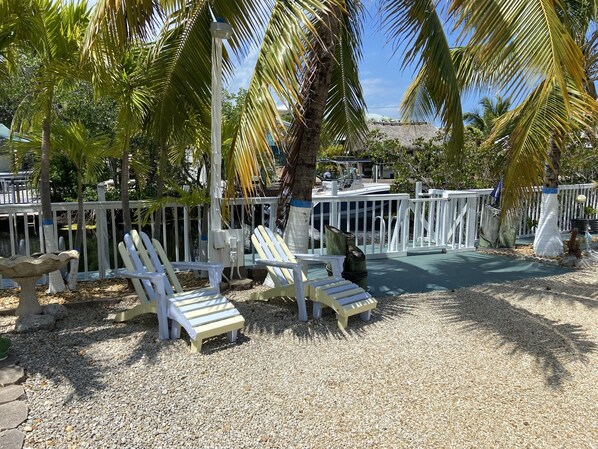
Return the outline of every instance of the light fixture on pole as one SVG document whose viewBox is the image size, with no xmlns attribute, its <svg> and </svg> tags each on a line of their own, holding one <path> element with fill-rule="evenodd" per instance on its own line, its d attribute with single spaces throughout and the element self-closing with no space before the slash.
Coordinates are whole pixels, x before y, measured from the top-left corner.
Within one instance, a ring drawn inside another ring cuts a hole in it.
<svg viewBox="0 0 598 449">
<path fill-rule="evenodd" d="M 210 197 L 211 202 L 210 211 L 210 235 L 213 240 L 213 231 L 218 231 L 222 230 L 222 225 L 221 202 L 222 197 L 221 174 L 222 153 L 221 144 L 222 102 L 222 52 L 223 40 L 229 38 L 232 34 L 232 27 L 227 23 L 223 21 L 216 21 L 211 23 L 210 28 L 212 39 L 212 79 L 211 86 L 212 90 L 211 113 L 211 144 Z M 208 256 L 210 261 L 214 261 L 213 248 L 214 250 L 214 242 L 209 242 L 209 252 Z"/>
</svg>

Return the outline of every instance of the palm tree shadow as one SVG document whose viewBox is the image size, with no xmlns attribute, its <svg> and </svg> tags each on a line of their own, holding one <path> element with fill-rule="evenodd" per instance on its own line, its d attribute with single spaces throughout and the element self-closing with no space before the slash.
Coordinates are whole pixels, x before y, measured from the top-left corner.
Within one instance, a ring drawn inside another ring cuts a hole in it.
<svg viewBox="0 0 598 449">
<path fill-rule="evenodd" d="M 323 308 L 321 320 L 314 320 L 312 312 L 313 303 L 307 300 L 308 322 L 302 322 L 298 320 L 297 308 L 295 299 L 278 297 L 267 300 L 250 300 L 234 302 L 236 307 L 246 320 L 244 331 L 248 333 L 266 334 L 274 336 L 290 333 L 296 338 L 303 341 L 332 339 L 343 340 L 352 337 L 358 338 L 367 333 L 369 328 L 389 319 L 400 319 L 401 315 L 409 313 L 413 306 L 398 298 L 387 297 L 379 300 L 377 308 L 373 310 L 369 321 L 364 322 L 357 316 L 350 317 L 348 327 L 342 331 L 338 328 L 336 314 L 331 308 Z"/>
<path fill-rule="evenodd" d="M 86 397 L 107 388 L 102 380 L 108 368 L 97 358 L 98 352 L 90 350 L 92 345 L 106 345 L 104 353 L 100 354 L 100 358 L 112 359 L 110 341 L 131 338 L 135 333 L 137 341 L 133 349 L 122 361 L 122 368 L 132 366 L 142 360 L 146 363 L 156 363 L 159 354 L 166 346 L 158 342 L 157 321 L 155 317 L 147 315 L 123 324 L 116 324 L 108 317 L 112 311 L 105 307 L 93 306 L 84 308 L 70 309 L 69 317 L 57 322 L 55 330 L 21 334 L 10 334 L 13 341 L 14 354 L 29 376 L 38 374 L 56 384 L 67 383 L 71 386 L 73 391 L 64 402 L 68 402 L 73 396 Z M 81 320 L 80 314 L 84 315 L 86 320 Z"/>
<path fill-rule="evenodd" d="M 589 337 L 581 325 L 566 323 L 559 323 L 519 307 L 514 306 L 507 301 L 476 290 L 475 297 L 465 297 L 452 294 L 433 299 L 433 307 L 452 324 L 461 324 L 464 330 L 472 332 L 481 331 L 495 338 L 498 347 L 506 348 L 512 356 L 522 353 L 533 357 L 543 373 L 547 385 L 553 388 L 561 388 L 565 380 L 572 376 L 566 365 L 575 362 L 587 362 L 587 355 L 596 350 L 597 346 Z"/>
<path fill-rule="evenodd" d="M 501 286 L 492 286 L 499 289 L 505 293 L 509 299 L 520 302 L 527 301 L 535 297 L 537 301 L 545 301 L 545 296 L 550 294 L 550 301 L 562 304 L 578 304 L 590 309 L 598 309 L 598 292 L 588 295 L 588 286 L 579 286 L 569 283 L 565 285 L 556 281 L 551 282 L 547 282 L 545 288 L 531 287 L 526 285 L 510 284 L 508 288 Z"/>
</svg>

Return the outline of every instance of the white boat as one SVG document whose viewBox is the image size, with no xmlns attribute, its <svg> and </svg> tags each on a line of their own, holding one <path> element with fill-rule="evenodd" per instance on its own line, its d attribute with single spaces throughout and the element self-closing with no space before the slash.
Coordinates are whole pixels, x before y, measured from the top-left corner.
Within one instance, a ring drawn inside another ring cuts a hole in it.
<svg viewBox="0 0 598 449">
<path fill-rule="evenodd" d="M 385 183 L 364 182 L 357 165 L 359 161 L 353 160 L 328 160 L 337 164 L 340 175 L 334 179 L 330 173 L 323 173 L 321 185 L 315 187 L 312 193 L 314 226 L 319 229 L 321 219 L 327 220 L 330 214 L 332 198 L 337 198 L 372 195 L 390 194 L 390 185 Z M 385 200 L 374 200 L 370 201 L 363 200 L 359 201 L 340 202 L 339 218 L 341 222 L 358 218 L 370 218 L 381 211 L 385 204 Z"/>
<path fill-rule="evenodd" d="M 364 182 L 362 175 L 363 171 L 362 167 L 364 162 L 370 162 L 365 160 L 343 159 L 329 159 L 324 162 L 336 164 L 339 175 L 335 179 L 332 174 L 328 172 L 324 173 L 321 178 L 321 185 L 315 187 L 312 193 L 312 197 L 316 202 L 318 197 L 334 195 L 341 196 L 349 196 L 379 194 L 386 194 L 390 193 L 390 185 L 385 183 L 373 182 Z"/>
</svg>

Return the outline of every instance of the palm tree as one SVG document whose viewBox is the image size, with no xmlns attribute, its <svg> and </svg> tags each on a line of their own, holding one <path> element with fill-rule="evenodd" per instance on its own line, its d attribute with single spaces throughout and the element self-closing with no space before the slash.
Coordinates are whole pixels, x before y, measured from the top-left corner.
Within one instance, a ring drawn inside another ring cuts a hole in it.
<svg viewBox="0 0 598 449">
<path fill-rule="evenodd" d="M 107 83 L 104 87 L 104 92 L 114 97 L 117 102 L 119 110 L 116 123 L 116 136 L 121 148 L 121 177 L 120 182 L 124 229 L 126 233 L 132 229 L 129 194 L 129 181 L 131 146 L 131 139 L 134 135 L 142 130 L 144 120 L 148 112 L 151 101 L 151 91 L 147 81 L 143 52 L 139 49 L 132 49 L 121 54 L 119 59 L 110 64 L 106 68 L 109 74 Z"/>
<path fill-rule="evenodd" d="M 81 253 L 83 234 L 86 227 L 83 200 L 83 185 L 95 183 L 106 167 L 106 159 L 115 155 L 115 150 L 110 144 L 110 136 L 102 134 L 91 136 L 85 126 L 80 122 L 76 121 L 65 123 L 57 121 L 52 124 L 51 137 L 52 157 L 62 156 L 72 162 L 77 172 L 77 198 L 78 206 L 74 249 Z M 41 164 L 40 149 L 41 139 L 35 134 L 24 135 L 22 139 L 13 141 L 11 147 L 17 157 L 17 164 L 20 164 L 24 157 L 33 154 L 35 155 L 34 173 L 39 176 Z M 71 265 L 71 275 L 69 279 L 69 290 L 76 290 L 76 276 L 79 260 L 72 260 Z"/>
<path fill-rule="evenodd" d="M 81 249 L 85 230 L 85 216 L 83 204 L 83 184 L 95 184 L 106 166 L 105 163 L 107 158 L 115 155 L 114 148 L 110 146 L 109 136 L 105 135 L 92 136 L 81 122 L 71 122 L 66 124 L 58 123 L 52 128 L 52 141 L 55 152 L 64 156 L 75 165 L 77 172 L 77 199 L 78 205 L 77 222 L 74 249 L 81 253 Z M 76 276 L 79 260 L 72 260 L 71 265 L 71 274 L 69 278 L 69 290 L 76 290 Z"/>
<path fill-rule="evenodd" d="M 511 105 L 510 99 L 505 99 L 497 94 L 495 102 L 489 97 L 483 97 L 480 101 L 481 110 L 476 110 L 472 112 L 466 112 L 463 116 L 465 123 L 481 131 L 485 136 L 490 132 L 498 118 L 507 113 Z"/>
<path fill-rule="evenodd" d="M 285 229 L 285 239 L 291 250 L 297 253 L 307 253 L 313 184 L 316 173 L 316 163 L 322 132 L 333 141 L 341 137 L 346 139 L 348 145 L 354 145 L 363 139 L 367 130 L 364 111 L 365 107 L 357 70 L 361 47 L 360 30 L 357 24 L 361 15 L 360 7 L 357 2 L 347 1 L 341 9 L 329 4 L 330 10 L 324 21 L 318 23 L 318 42 L 313 45 L 303 74 L 301 104 L 297 106 L 291 129 L 287 150 L 287 156 L 282 178 L 279 211 L 286 213 L 285 206 L 289 205 L 288 215 L 283 215 L 283 220 L 288 217 Z"/>
<path fill-rule="evenodd" d="M 597 4 L 593 1 L 588 2 L 537 0 L 518 1 L 504 0 L 450 1 L 449 8 L 452 21 L 464 37 L 462 47 L 450 49 L 442 27 L 442 22 L 433 2 L 424 0 L 416 2 L 385 0 L 386 24 L 395 39 L 404 33 L 412 33 L 414 45 L 409 61 L 421 53 L 421 69 L 403 101 L 404 112 L 410 116 L 427 116 L 439 114 L 453 135 L 453 152 L 458 153 L 462 124 L 459 98 L 463 92 L 489 87 L 519 100 L 519 105 L 498 119 L 486 142 L 491 145 L 499 136 L 508 136 L 505 163 L 505 188 L 502 201 L 504 210 L 514 209 L 533 187 L 544 180 L 543 207 L 535 243 L 536 254 L 555 255 L 563 251 L 556 221 L 558 174 L 560 149 L 571 132 L 581 127 L 590 129 L 598 111 L 598 104 L 586 91 L 585 60 L 579 41 L 579 36 L 585 36 L 589 26 L 596 18 Z"/>
<path fill-rule="evenodd" d="M 295 199 L 311 200 L 311 185 L 315 175 L 315 160 L 319 143 L 319 129 L 324 116 L 329 124 L 328 129 L 331 136 L 341 136 L 350 141 L 358 139 L 365 129 L 362 94 L 358 82 L 356 63 L 360 56 L 359 27 L 351 18 L 360 15 L 358 4 L 344 1 L 304 0 L 293 2 L 277 1 L 269 11 L 265 3 L 247 0 L 236 2 L 217 1 L 210 4 L 216 14 L 227 19 L 236 32 L 229 42 L 234 52 L 244 55 L 251 44 L 260 44 L 261 50 L 240 116 L 237 131 L 232 141 L 227 160 L 228 185 L 231 191 L 238 185 L 247 197 L 253 192 L 252 178 L 260 173 L 262 167 L 271 164 L 271 156 L 267 141 L 268 133 L 280 137 L 281 122 L 276 106 L 277 98 L 291 106 L 295 113 L 294 137 L 298 143 L 303 138 L 303 144 L 288 145 L 297 155 L 301 154 L 301 162 L 307 170 L 303 170 L 297 183 L 289 176 L 288 190 Z M 212 19 L 207 2 L 193 2 L 186 8 L 181 3 L 164 1 L 163 6 L 167 15 L 162 32 L 151 52 L 149 73 L 153 83 L 156 100 L 152 107 L 151 131 L 161 146 L 194 116 L 199 118 L 210 102 L 210 44 L 209 23 Z M 145 35 L 152 26 L 158 3 L 143 9 L 126 3 L 122 11 L 107 0 L 99 2 L 88 36 L 88 51 L 101 53 L 101 40 L 96 38 L 99 30 L 108 30 L 111 38 L 103 40 L 107 48 L 121 48 Z M 230 73 L 230 58 L 225 53 L 225 72 Z M 261 42 L 255 32 L 256 28 L 266 30 Z M 199 142 L 209 141 L 205 133 L 197 136 Z M 301 239 L 307 244 L 307 228 Z M 209 130 L 208 122 L 203 122 L 203 131 Z M 328 60 L 325 70 L 319 67 Z"/>
<path fill-rule="evenodd" d="M 82 67 L 79 50 L 88 22 L 88 7 L 85 1 L 76 3 L 47 0 L 7 0 L 2 2 L 0 21 L 1 36 L 9 36 L 8 40 L 11 47 L 34 52 L 40 63 L 38 81 L 33 87 L 34 91 L 28 98 L 33 104 L 36 115 L 34 122 L 40 123 L 41 135 L 40 194 L 41 201 L 43 230 L 46 251 L 51 252 L 59 249 L 55 238 L 50 193 L 49 166 L 51 145 L 51 126 L 54 114 L 53 107 L 54 94 L 57 87 L 81 73 Z M 64 290 L 64 283 L 58 271 L 50 275 L 49 292 L 53 293 Z M 12 125 L 18 126 L 18 121 Z"/>
<path fill-rule="evenodd" d="M 433 0 L 381 0 L 381 8 L 389 38 L 399 48 L 405 48 L 405 63 L 419 62 L 420 71 L 402 103 L 405 115 L 414 118 L 438 117 L 442 121 L 454 159 L 458 160 L 464 137 L 461 94 L 489 87 L 519 102 L 519 106 L 498 120 L 488 140 L 503 132 L 509 136 L 503 205 L 511 209 L 542 177 L 546 163 L 556 170 L 555 158 L 548 153 L 560 146 L 573 128 L 589 126 L 595 116 L 597 104 L 586 92 L 584 65 L 585 60 L 579 41 L 595 18 L 596 2 L 537 0 L 451 0 L 446 14 L 441 14 Z M 256 43 L 252 29 L 263 26 L 266 31 L 231 156 L 236 163 L 236 177 L 246 195 L 251 191 L 251 180 L 267 157 L 265 138 L 267 131 L 277 135 L 276 96 L 292 107 L 297 118 L 305 121 L 313 98 L 320 96 L 325 82 L 306 88 L 318 72 L 309 62 L 326 60 L 323 49 L 328 49 L 325 23 L 332 27 L 331 15 L 339 19 L 339 31 L 333 35 L 339 45 L 358 42 L 355 38 L 356 9 L 348 2 L 275 2 L 272 11 L 265 10 L 264 3 L 247 0 L 239 2 L 214 1 L 213 9 L 227 19 L 238 33 L 231 42 L 233 50 L 243 55 L 248 43 Z M 170 61 L 162 92 L 167 92 L 159 116 L 164 129 L 172 131 L 185 108 L 172 109 L 173 102 L 191 106 L 210 90 L 202 68 L 209 53 L 207 27 L 208 17 L 205 2 L 193 2 L 189 8 L 183 8 L 181 2 L 164 2 L 165 9 L 179 26 L 171 29 L 180 36 L 164 54 Z M 108 0 L 104 0 L 97 9 L 95 23 L 107 23 L 116 42 L 126 42 L 127 32 L 141 37 L 152 25 L 158 2 L 143 7 L 127 2 L 121 10 Z M 335 105 L 334 99 L 343 98 L 342 106 L 359 105 L 359 92 L 344 88 L 351 85 L 332 82 L 326 107 Z M 442 16 L 448 16 L 462 36 L 463 46 L 451 50 L 444 29 Z M 306 178 L 311 169 L 310 160 L 301 159 L 301 172 Z M 344 70 L 352 59 L 337 58 L 333 62 Z M 359 55 L 358 44 L 347 55 Z M 554 169 L 546 184 L 554 185 Z M 299 195 L 304 183 L 290 191 Z M 191 53 L 197 56 L 191 61 L 182 57 Z M 343 39 L 343 28 L 353 40 Z"/>
</svg>

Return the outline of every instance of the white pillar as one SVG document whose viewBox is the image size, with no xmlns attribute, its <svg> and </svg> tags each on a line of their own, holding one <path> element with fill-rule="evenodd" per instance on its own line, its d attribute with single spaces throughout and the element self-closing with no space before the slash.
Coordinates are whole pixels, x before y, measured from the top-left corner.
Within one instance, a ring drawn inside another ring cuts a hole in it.
<svg viewBox="0 0 598 449">
<path fill-rule="evenodd" d="M 533 245 L 534 251 L 537 256 L 554 257 L 564 253 L 563 242 L 558 225 L 558 213 L 559 209 L 558 196 L 558 188 L 548 188 L 544 187 L 542 190 L 542 198 L 540 216 L 539 222 L 537 226 L 535 237 Z"/>
<path fill-rule="evenodd" d="M 337 200 L 338 194 L 338 181 L 334 180 L 336 181 L 332 181 L 331 190 L 331 196 L 333 197 L 330 204 L 330 215 L 329 219 L 330 225 L 334 227 L 339 228 L 340 226 L 338 218 L 338 204 Z M 320 207 L 323 214 L 324 204 L 322 203 Z"/>
<path fill-rule="evenodd" d="M 222 229 L 221 206 L 222 193 L 221 180 L 221 163 L 222 159 L 221 146 L 221 122 L 222 106 L 221 102 L 222 92 L 222 51 L 223 39 L 229 38 L 232 33 L 232 27 L 228 24 L 224 22 L 212 22 L 210 28 L 212 36 L 212 81 L 211 85 L 212 91 L 211 114 L 211 159 L 210 182 L 210 195 L 211 199 L 210 212 L 210 236 L 213 231 L 218 231 Z M 209 242 L 209 260 L 213 261 L 212 251 L 214 250 L 212 242 Z"/>
</svg>

